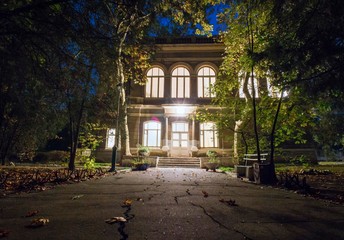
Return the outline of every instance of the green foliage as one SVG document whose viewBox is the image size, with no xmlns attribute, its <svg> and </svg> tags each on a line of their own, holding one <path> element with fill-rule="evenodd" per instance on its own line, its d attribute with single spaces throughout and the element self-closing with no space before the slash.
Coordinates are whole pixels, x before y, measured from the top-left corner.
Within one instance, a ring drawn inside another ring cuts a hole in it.
<svg viewBox="0 0 344 240">
<path fill-rule="evenodd" d="M 147 146 L 138 145 L 138 154 L 144 156 L 148 156 L 150 153 L 150 148 Z"/>
<path fill-rule="evenodd" d="M 293 6 L 304 4 L 287 1 L 276 7 L 280 3 L 261 1 L 231 1 L 228 9 L 220 14 L 220 18 L 230 27 L 221 37 L 226 47 L 226 54 L 215 86 L 216 96 L 213 102 L 223 108 L 215 113 L 207 111 L 197 112 L 197 119 L 201 121 L 215 121 L 220 131 L 225 129 L 233 132 L 236 120 L 242 120 L 240 128 L 236 130 L 242 141 L 239 144 L 239 151 L 246 151 L 246 146 L 254 152 L 256 144 L 253 130 L 256 123 L 259 139 L 259 145 L 261 149 L 269 149 L 271 145 L 270 141 L 273 136 L 273 143 L 275 147 L 281 146 L 285 143 L 305 144 L 309 133 L 316 128 L 316 116 L 314 100 L 307 95 L 302 85 L 291 85 L 289 81 L 299 79 L 301 73 L 294 70 L 294 66 L 286 64 L 292 62 L 301 65 L 297 57 L 291 58 L 293 51 L 297 49 L 299 55 L 302 51 L 300 43 L 290 39 L 280 39 L 281 36 L 292 37 L 289 30 L 283 27 L 290 24 L 297 23 L 292 17 L 280 19 L 278 15 L 274 15 L 277 8 L 281 11 L 290 11 L 289 7 L 283 10 L 283 5 Z M 249 85 L 251 80 L 252 68 L 259 87 L 258 92 L 259 97 L 255 102 L 255 112 L 252 104 L 253 98 L 253 92 Z M 278 115 L 276 127 L 272 133 L 279 103 L 278 95 L 287 88 L 289 92 L 282 100 Z M 285 46 L 286 56 L 282 55 L 275 45 L 279 41 Z M 243 87 L 243 98 L 239 98 L 239 87 Z M 268 92 L 268 82 L 273 86 L 274 91 Z M 293 8 L 294 14 L 299 14 L 297 7 Z M 302 32 L 293 32 L 293 34 L 302 34 Z M 289 22 L 284 26 L 284 22 Z M 286 65 L 282 68 L 282 63 Z"/>
<path fill-rule="evenodd" d="M 219 163 L 219 159 L 217 157 L 217 152 L 213 150 L 208 150 L 206 154 L 206 155 L 210 158 L 208 162 L 211 163 Z"/>
<path fill-rule="evenodd" d="M 84 168 L 88 170 L 92 170 L 96 168 L 95 159 L 95 157 L 88 157 L 85 162 L 84 164 Z"/>
<path fill-rule="evenodd" d="M 96 150 L 96 149 L 100 144 L 103 140 L 103 136 L 101 134 L 101 130 L 103 130 L 107 128 L 97 123 L 88 123 L 83 126 L 83 127 L 81 132 L 79 136 L 79 143 L 81 147 L 81 149 L 89 149 L 92 151 Z"/>
<path fill-rule="evenodd" d="M 132 158 L 131 160 L 131 164 L 134 166 L 145 164 L 147 164 L 150 162 L 144 157 L 135 157 L 137 158 Z"/>
<path fill-rule="evenodd" d="M 227 172 L 233 172 L 234 170 L 234 168 L 230 167 L 220 167 L 218 168 L 220 171 Z"/>
</svg>

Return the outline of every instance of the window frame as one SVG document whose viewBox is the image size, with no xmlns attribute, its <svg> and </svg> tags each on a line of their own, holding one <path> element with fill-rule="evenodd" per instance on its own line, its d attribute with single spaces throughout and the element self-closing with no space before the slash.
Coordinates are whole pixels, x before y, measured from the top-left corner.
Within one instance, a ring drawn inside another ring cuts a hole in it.
<svg viewBox="0 0 344 240">
<path fill-rule="evenodd" d="M 165 75 L 165 74 L 162 68 L 155 66 L 148 70 L 146 74 L 147 80 L 145 87 L 145 97 L 148 98 L 163 98 L 164 96 Z M 154 74 L 154 70 L 158 69 L 158 74 L 156 75 Z M 157 84 L 157 86 L 155 89 L 155 84 Z"/>
<path fill-rule="evenodd" d="M 197 86 L 198 97 L 201 98 L 212 98 L 216 97 L 216 96 L 215 92 L 211 90 L 212 86 L 215 84 L 216 80 L 216 74 L 215 69 L 209 66 L 203 66 L 201 67 L 200 67 L 197 73 L 197 80 L 198 88 Z M 209 69 L 209 73 L 208 75 L 204 74 L 205 70 L 205 69 Z M 208 87 L 206 88 L 205 80 L 207 83 Z M 202 75 L 201 76 L 200 72 L 203 71 Z"/>
<path fill-rule="evenodd" d="M 171 98 L 190 98 L 190 71 L 184 66 L 179 66 L 175 68 L 174 68 L 171 74 Z M 182 74 L 180 74 L 181 69 L 182 70 Z"/>
<path fill-rule="evenodd" d="M 200 147 L 203 148 L 217 148 L 219 147 L 219 143 L 218 132 L 216 125 L 214 122 L 204 122 L 200 123 Z M 212 137 L 212 144 L 208 144 L 208 141 L 206 141 L 206 140 L 211 132 Z M 207 124 L 212 124 L 212 125 L 211 129 L 204 129 L 204 125 L 206 125 Z M 206 134 L 207 133 L 209 134 Z"/>
<path fill-rule="evenodd" d="M 150 120 L 148 121 L 143 122 L 143 138 L 142 145 L 145 146 L 155 148 L 160 148 L 161 146 L 161 129 L 162 125 L 161 122 L 157 121 Z M 155 144 L 154 145 L 150 145 L 150 138 L 149 140 L 150 133 L 152 133 L 154 132 L 156 136 L 156 139 L 154 140 Z M 158 127 L 156 128 L 146 128 L 146 126 L 150 124 L 151 123 L 157 124 Z"/>
</svg>

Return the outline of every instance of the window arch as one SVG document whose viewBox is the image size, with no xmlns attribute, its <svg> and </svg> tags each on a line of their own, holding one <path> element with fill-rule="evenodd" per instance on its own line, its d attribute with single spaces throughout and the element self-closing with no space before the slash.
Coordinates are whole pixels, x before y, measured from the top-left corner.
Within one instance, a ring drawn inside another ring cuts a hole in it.
<svg viewBox="0 0 344 240">
<path fill-rule="evenodd" d="M 144 130 L 143 137 L 143 146 L 154 147 L 160 147 L 161 143 L 161 123 L 157 121 L 145 121 L 143 125 L 143 132 Z"/>
<path fill-rule="evenodd" d="M 172 73 L 172 83 L 171 94 L 172 98 L 189 98 L 190 96 L 190 74 L 188 70 L 184 67 L 178 67 L 174 69 Z"/>
<path fill-rule="evenodd" d="M 211 91 L 211 87 L 214 85 L 216 80 L 216 76 L 215 72 L 212 68 L 205 66 L 207 67 L 202 67 L 198 72 L 198 97 L 203 98 L 208 98 L 215 97 L 215 92 L 213 91 Z"/>
<path fill-rule="evenodd" d="M 200 147 L 218 147 L 218 135 L 217 131 L 216 124 L 212 122 L 203 122 L 205 123 L 200 123 Z"/>
<path fill-rule="evenodd" d="M 164 96 L 164 73 L 162 69 L 157 67 L 152 67 L 147 73 L 146 91 L 145 94 L 146 98 L 163 98 Z"/>
</svg>

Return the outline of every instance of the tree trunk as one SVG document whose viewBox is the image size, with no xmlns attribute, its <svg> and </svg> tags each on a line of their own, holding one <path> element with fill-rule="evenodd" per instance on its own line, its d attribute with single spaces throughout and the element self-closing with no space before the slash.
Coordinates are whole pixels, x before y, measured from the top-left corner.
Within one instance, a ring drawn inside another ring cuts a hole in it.
<svg viewBox="0 0 344 240">
<path fill-rule="evenodd" d="M 272 174 L 272 178 L 275 182 L 277 178 L 278 177 L 276 177 L 274 160 L 275 144 L 274 146 L 275 136 L 275 132 L 277 123 L 280 110 L 282 102 L 283 96 L 283 90 L 282 88 L 281 93 L 275 115 L 273 124 L 270 136 L 270 162 Z"/>
<path fill-rule="evenodd" d="M 123 65 L 122 60 L 122 50 L 128 31 L 129 33 L 130 26 L 130 22 L 129 25 L 126 27 L 124 32 L 120 40 L 120 43 L 118 47 L 117 64 L 117 75 L 120 88 L 120 97 L 122 112 L 124 116 L 123 117 L 123 122 L 124 128 L 119 127 L 119 129 L 124 129 L 124 133 L 123 135 L 125 139 L 125 155 L 131 156 L 130 147 L 130 141 L 128 124 L 126 100 L 126 94 L 124 86 L 125 86 L 125 78 Z"/>
<path fill-rule="evenodd" d="M 242 123 L 242 122 L 243 121 L 239 120 L 235 122 L 234 135 L 233 151 L 234 159 L 234 164 L 238 164 L 239 163 L 238 158 L 238 132 Z"/>
<path fill-rule="evenodd" d="M 80 130 L 81 126 L 82 118 L 84 113 L 85 107 L 85 99 L 88 91 L 88 87 L 85 87 L 84 91 L 83 92 L 82 99 L 79 110 L 76 123 L 74 122 L 72 110 L 70 104 L 69 105 L 70 122 L 71 132 L 71 146 L 70 153 L 69 170 L 73 171 L 74 169 L 75 171 L 75 161 L 78 144 Z M 85 84 L 89 84 L 89 80 L 88 82 Z"/>
<path fill-rule="evenodd" d="M 255 75 L 254 74 L 254 63 L 252 63 L 251 66 L 251 82 L 252 96 L 253 116 L 253 120 L 256 145 L 256 149 L 257 153 L 258 163 L 261 163 L 260 151 L 260 147 L 258 131 L 257 124 L 257 119 L 256 100 L 256 94 L 254 80 Z M 251 52 L 254 53 L 254 33 L 252 27 L 253 27 L 252 20 L 251 11 L 250 13 L 251 6 L 248 6 L 248 11 L 247 20 L 249 47 Z M 251 4 L 251 2 L 248 3 Z"/>
</svg>

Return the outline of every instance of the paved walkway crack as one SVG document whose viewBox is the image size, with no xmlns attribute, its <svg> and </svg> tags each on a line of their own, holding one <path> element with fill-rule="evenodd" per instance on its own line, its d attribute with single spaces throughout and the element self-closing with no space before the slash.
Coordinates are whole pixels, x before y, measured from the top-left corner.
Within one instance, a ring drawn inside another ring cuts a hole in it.
<svg viewBox="0 0 344 240">
<path fill-rule="evenodd" d="M 135 215 L 130 213 L 131 209 L 131 206 L 126 206 L 122 207 L 127 209 L 126 210 L 124 213 L 125 219 L 126 217 L 127 222 L 119 222 L 118 232 L 119 232 L 121 236 L 120 240 L 127 240 L 129 236 L 128 235 L 125 231 L 126 223 L 127 223 L 132 219 L 136 216 Z"/>
<path fill-rule="evenodd" d="M 230 231 L 233 231 L 242 235 L 245 239 L 252 240 L 251 238 L 250 238 L 244 233 L 234 228 L 231 228 L 226 226 L 222 223 L 216 219 L 211 215 L 208 213 L 206 209 L 202 206 L 191 202 L 190 204 L 196 207 L 198 207 L 202 209 L 205 215 L 207 215 L 209 218 L 220 226 Z"/>
</svg>

